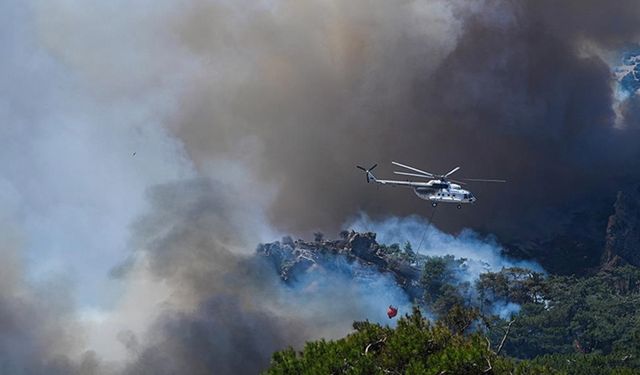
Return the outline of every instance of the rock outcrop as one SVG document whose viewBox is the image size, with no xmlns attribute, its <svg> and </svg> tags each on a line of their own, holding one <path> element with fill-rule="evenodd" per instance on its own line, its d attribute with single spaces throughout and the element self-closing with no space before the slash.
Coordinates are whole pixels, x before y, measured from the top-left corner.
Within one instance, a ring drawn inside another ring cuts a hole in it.
<svg viewBox="0 0 640 375">
<path fill-rule="evenodd" d="M 635 266 L 640 266 L 640 185 L 633 188 L 619 192 L 614 207 L 614 213 L 609 218 L 606 233 L 606 239 L 605 250 L 603 256 L 603 262 L 604 268 L 608 268 L 626 264 L 631 264 Z"/>
<path fill-rule="evenodd" d="M 402 288 L 413 298 L 421 298 L 423 293 L 420 283 L 420 278 L 426 257 L 415 253 L 409 249 L 401 250 L 397 245 L 387 246 L 377 243 L 375 233 L 360 233 L 352 231 L 344 233 L 341 239 L 335 240 L 324 240 L 309 242 L 301 240 L 294 241 L 287 236 L 281 241 L 259 245 L 257 249 L 258 254 L 265 257 L 273 265 L 283 281 L 292 282 L 307 272 L 311 272 L 319 268 L 351 272 L 356 268 L 349 266 L 356 261 L 367 270 L 373 268 L 378 272 L 391 275 Z"/>
</svg>

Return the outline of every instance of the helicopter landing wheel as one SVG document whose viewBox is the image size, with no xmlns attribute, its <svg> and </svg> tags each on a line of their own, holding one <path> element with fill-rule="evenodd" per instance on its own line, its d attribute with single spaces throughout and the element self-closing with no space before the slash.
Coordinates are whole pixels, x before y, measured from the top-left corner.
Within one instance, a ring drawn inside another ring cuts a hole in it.
<svg viewBox="0 0 640 375">
<path fill-rule="evenodd" d="M 461 209 L 462 207 L 461 203 L 460 205 L 459 203 L 457 206 L 457 209 Z"/>
<path fill-rule="evenodd" d="M 435 207 L 433 208 L 437 207 L 437 202 L 432 202 L 431 206 L 432 204 L 432 207 Z"/>
</svg>

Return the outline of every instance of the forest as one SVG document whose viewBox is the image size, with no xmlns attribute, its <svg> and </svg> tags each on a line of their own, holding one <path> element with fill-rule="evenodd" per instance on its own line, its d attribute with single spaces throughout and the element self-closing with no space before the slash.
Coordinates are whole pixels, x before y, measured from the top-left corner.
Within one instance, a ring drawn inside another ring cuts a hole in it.
<svg viewBox="0 0 640 375">
<path fill-rule="evenodd" d="M 365 321 L 353 323 L 354 332 L 341 339 L 331 341 L 323 340 L 308 342 L 300 352 L 290 348 L 274 353 L 268 374 L 320 373 L 327 374 L 633 374 L 640 373 L 640 268 L 630 265 L 601 270 L 591 275 L 581 277 L 550 275 L 515 267 L 484 273 L 474 282 L 460 282 L 456 275 L 465 266 L 465 260 L 449 256 L 433 256 L 425 259 L 420 280 L 423 296 L 415 300 L 412 312 L 400 317 L 395 327 Z M 395 246 L 392 251 L 401 257 L 416 257 L 409 247 L 402 250 Z"/>
</svg>

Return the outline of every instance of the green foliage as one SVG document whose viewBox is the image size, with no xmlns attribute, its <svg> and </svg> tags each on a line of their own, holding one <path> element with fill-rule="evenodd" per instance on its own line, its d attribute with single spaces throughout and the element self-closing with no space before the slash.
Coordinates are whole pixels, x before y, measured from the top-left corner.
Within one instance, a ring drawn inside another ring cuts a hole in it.
<svg viewBox="0 0 640 375">
<path fill-rule="evenodd" d="M 410 243 L 406 242 L 401 250 L 400 244 L 395 243 L 390 245 L 386 245 L 382 244 L 378 245 L 378 252 L 383 255 L 389 262 L 397 265 L 404 264 L 412 264 L 422 262 L 422 258 L 424 258 L 424 256 L 419 255 L 414 252 Z"/>
<path fill-rule="evenodd" d="M 354 323 L 355 332 L 342 339 L 334 341 L 321 340 L 307 343 L 302 351 L 287 349 L 274 354 L 268 374 L 430 374 L 602 374 L 607 375 L 640 374 L 640 269 L 630 266 L 604 271 L 590 277 L 548 276 L 521 268 L 507 268 L 497 272 L 482 274 L 475 285 L 475 294 L 468 283 L 460 283 L 456 276 L 465 265 L 465 260 L 452 257 L 427 257 L 419 256 L 424 269 L 420 283 L 424 291 L 424 306 L 440 317 L 437 322 L 427 321 L 416 306 L 413 313 L 399 319 L 396 329 L 366 321 Z M 508 302 L 520 304 L 521 308 L 512 325 L 492 314 L 497 306 Z M 411 257 L 413 253 L 409 246 L 392 245 L 382 250 L 397 257 Z"/>
<path fill-rule="evenodd" d="M 424 263 L 424 268 L 421 283 L 425 291 L 425 301 L 428 303 L 433 302 L 445 292 L 445 288 L 453 285 L 456 281 L 455 275 L 456 269 L 463 266 L 465 259 L 457 259 L 451 255 L 444 256 L 427 257 Z"/>
<path fill-rule="evenodd" d="M 452 326 L 461 325 L 477 316 L 477 311 L 470 311 L 458 306 L 452 313 L 433 323 L 424 318 L 418 308 L 414 308 L 413 313 L 399 319 L 396 329 L 366 321 L 354 323 L 355 332 L 342 339 L 334 341 L 321 340 L 307 343 L 302 351 L 297 352 L 290 347 L 274 354 L 267 374 L 426 374 L 430 375 L 443 374 L 492 374 L 537 375 L 554 374 L 567 375 L 590 374 L 615 375 L 640 374 L 640 361 L 638 356 L 614 354 L 558 354 L 541 356 L 532 360 L 517 360 L 495 354 L 495 346 L 489 345 L 486 337 L 479 331 L 463 334 L 464 329 L 450 329 L 451 322 L 457 322 Z"/>
<path fill-rule="evenodd" d="M 522 303 L 522 308 L 505 349 L 506 354 L 521 358 L 532 358 L 546 355 L 601 354 L 605 356 L 613 353 L 622 357 L 629 355 L 636 356 L 640 353 L 640 269 L 628 266 L 605 272 L 601 272 L 591 277 L 581 278 L 561 276 L 552 276 L 546 279 L 520 269 L 504 270 L 498 273 L 482 275 L 476 286 L 485 303 L 490 303 L 492 298 L 500 298 Z"/>
<path fill-rule="evenodd" d="M 411 244 L 408 240 L 404 245 L 403 249 L 405 253 L 406 253 L 410 256 L 415 256 L 415 252 L 414 252 Z"/>
<path fill-rule="evenodd" d="M 447 314 L 442 317 L 440 321 L 452 331 L 458 334 L 462 334 L 466 332 L 479 317 L 479 311 L 474 308 L 463 308 L 461 304 L 456 304 L 450 307 L 448 314 Z"/>
<path fill-rule="evenodd" d="M 423 317 L 419 309 L 415 308 L 412 314 L 400 318 L 395 329 L 368 322 L 358 322 L 354 324 L 355 332 L 342 339 L 335 341 L 322 340 L 306 344 L 303 351 L 297 353 L 290 348 L 274 354 L 271 365 L 267 373 L 272 374 L 452 374 L 482 374 L 492 370 L 494 374 L 506 374 L 518 367 L 512 360 L 498 356 L 488 348 L 486 341 L 480 333 L 464 335 L 452 331 L 442 322 L 432 323 Z"/>
<path fill-rule="evenodd" d="M 513 267 L 515 268 L 506 268 L 497 273 L 489 272 L 480 275 L 479 279 L 476 283 L 476 288 L 480 294 L 481 303 L 485 304 L 489 304 L 493 301 L 498 300 L 508 301 L 520 304 L 541 302 L 543 298 L 548 292 L 543 274 L 532 271 L 528 269 Z"/>
<path fill-rule="evenodd" d="M 558 373 L 570 375 L 595 374 L 593 375 L 636 374 L 640 374 L 640 363 L 636 357 L 613 354 L 609 355 L 595 354 L 577 354 L 565 355 L 555 354 L 553 355 L 547 355 L 536 358 L 529 362 L 536 365 L 553 369 Z"/>
</svg>

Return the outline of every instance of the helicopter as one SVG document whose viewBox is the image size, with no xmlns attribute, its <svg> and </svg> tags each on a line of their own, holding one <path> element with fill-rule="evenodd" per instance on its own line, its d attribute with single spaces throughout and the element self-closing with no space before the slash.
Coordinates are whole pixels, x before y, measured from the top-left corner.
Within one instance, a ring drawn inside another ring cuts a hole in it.
<svg viewBox="0 0 640 375">
<path fill-rule="evenodd" d="M 460 166 L 456 167 L 447 173 L 438 175 L 433 173 L 427 172 L 411 166 L 392 161 L 393 165 L 403 168 L 412 172 L 394 171 L 395 174 L 428 179 L 426 182 L 377 179 L 371 171 L 377 167 L 377 163 L 368 169 L 358 165 L 355 167 L 365 172 L 367 183 L 373 182 L 381 185 L 402 186 L 413 188 L 414 192 L 419 198 L 430 201 L 432 206 L 435 207 L 440 203 L 452 203 L 457 204 L 458 209 L 462 208 L 462 204 L 470 204 L 475 203 L 477 199 L 470 191 L 462 189 L 461 185 L 466 185 L 463 181 L 505 183 L 507 180 L 495 179 L 463 179 L 455 180 L 448 177 L 460 169 Z"/>
</svg>

